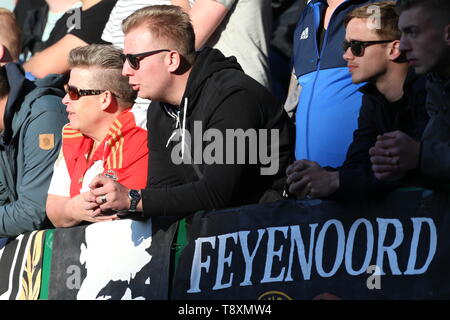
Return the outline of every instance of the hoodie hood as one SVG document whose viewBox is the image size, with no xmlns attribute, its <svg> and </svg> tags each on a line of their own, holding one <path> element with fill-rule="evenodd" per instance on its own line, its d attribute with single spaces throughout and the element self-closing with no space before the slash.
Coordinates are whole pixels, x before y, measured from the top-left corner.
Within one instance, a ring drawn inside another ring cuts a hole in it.
<svg viewBox="0 0 450 320">
<path fill-rule="evenodd" d="M 189 101 L 189 105 L 194 106 L 197 99 L 206 80 L 211 77 L 215 73 L 227 69 L 234 69 L 243 71 L 241 67 L 234 56 L 229 57 L 225 57 L 219 50 L 208 47 L 199 52 L 188 80 L 185 92 L 182 101 L 182 105 L 187 97 Z"/>
<path fill-rule="evenodd" d="M 32 105 L 35 100 L 45 95 L 55 95 L 62 98 L 64 95 L 64 77 L 61 75 L 52 74 L 42 79 L 38 79 L 34 83 L 26 79 L 22 67 L 16 63 L 10 63 L 5 66 L 10 89 L 4 115 L 4 128 L 1 141 L 4 144 L 8 144 L 23 124 L 25 119 L 31 111 Z"/>
<path fill-rule="evenodd" d="M 232 69 L 244 72 L 234 56 L 229 57 L 225 57 L 219 50 L 207 47 L 198 53 L 191 72 L 189 76 L 184 94 L 181 102 L 179 108 L 174 108 L 164 104 L 162 106 L 167 115 L 175 120 L 174 130 L 167 141 L 166 148 L 179 129 L 181 137 L 181 153 L 183 160 L 184 158 L 186 146 L 185 138 L 186 130 L 186 118 L 190 116 L 200 97 L 204 86 L 207 80 L 211 78 L 216 73 L 222 71 Z M 188 154 L 191 152 L 188 149 Z M 195 171 L 199 174 L 198 170 Z"/>
</svg>

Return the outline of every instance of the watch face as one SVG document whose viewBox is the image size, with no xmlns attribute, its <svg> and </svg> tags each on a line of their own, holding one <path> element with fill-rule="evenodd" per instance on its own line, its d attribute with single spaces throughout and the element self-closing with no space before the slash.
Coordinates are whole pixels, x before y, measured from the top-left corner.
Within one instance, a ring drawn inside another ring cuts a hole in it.
<svg viewBox="0 0 450 320">
<path fill-rule="evenodd" d="M 130 190 L 129 195 L 130 193 L 130 197 L 134 200 L 139 200 L 141 198 L 140 193 L 136 190 Z"/>
</svg>

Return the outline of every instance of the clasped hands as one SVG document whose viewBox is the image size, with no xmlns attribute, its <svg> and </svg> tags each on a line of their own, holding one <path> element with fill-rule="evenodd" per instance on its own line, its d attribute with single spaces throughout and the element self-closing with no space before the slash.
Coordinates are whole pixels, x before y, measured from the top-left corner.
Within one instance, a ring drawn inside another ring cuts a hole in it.
<svg viewBox="0 0 450 320">
<path fill-rule="evenodd" d="M 420 143 L 416 141 L 401 131 L 394 131 L 377 136 L 377 140 L 375 144 L 369 151 L 370 159 L 375 177 L 379 180 L 384 181 L 398 180 L 404 177 L 407 171 L 417 168 L 420 155 Z M 289 166 L 286 171 L 287 177 L 286 181 L 289 188 L 289 192 L 301 199 L 307 197 L 321 198 L 330 196 L 339 189 L 339 171 L 329 171 L 323 168 L 316 162 L 305 160 L 298 160 Z"/>
<path fill-rule="evenodd" d="M 376 178 L 382 181 L 389 181 L 398 180 L 404 177 L 409 170 L 416 169 L 418 165 L 420 156 L 420 142 L 416 141 L 401 131 L 394 131 L 377 136 L 377 140 L 374 146 L 369 150 L 370 160 L 372 164 L 372 169 Z"/>
<path fill-rule="evenodd" d="M 74 205 L 79 208 L 84 212 L 84 216 L 82 220 L 93 222 L 108 221 L 120 219 L 120 213 L 126 211 L 130 206 L 130 201 L 128 195 L 129 189 L 112 179 L 100 174 L 93 179 L 89 186 L 90 190 L 81 194 L 80 194 L 72 199 Z"/>
</svg>

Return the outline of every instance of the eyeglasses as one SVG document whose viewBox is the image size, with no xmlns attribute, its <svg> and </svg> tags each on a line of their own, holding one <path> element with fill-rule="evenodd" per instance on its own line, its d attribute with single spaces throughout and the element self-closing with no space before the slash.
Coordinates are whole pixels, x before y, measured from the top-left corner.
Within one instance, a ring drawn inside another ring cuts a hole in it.
<svg viewBox="0 0 450 320">
<path fill-rule="evenodd" d="M 343 49 L 345 53 L 349 48 L 350 48 L 353 55 L 357 57 L 360 57 L 364 55 L 364 48 L 372 45 L 391 42 L 396 40 L 388 40 L 368 41 L 362 41 L 354 40 L 348 41 L 344 40 L 343 45 Z"/>
<path fill-rule="evenodd" d="M 69 85 L 65 85 L 65 91 L 69 96 L 71 100 L 77 100 L 81 97 L 83 96 L 96 95 L 100 94 L 108 90 L 99 90 L 83 89 L 79 89 L 73 86 Z"/>
<path fill-rule="evenodd" d="M 158 50 L 150 51 L 137 54 L 122 54 L 122 60 L 125 64 L 126 59 L 127 60 L 131 68 L 135 70 L 139 69 L 140 65 L 139 64 L 140 60 L 148 56 L 162 52 L 167 51 L 172 51 L 168 49 L 160 49 Z"/>
</svg>

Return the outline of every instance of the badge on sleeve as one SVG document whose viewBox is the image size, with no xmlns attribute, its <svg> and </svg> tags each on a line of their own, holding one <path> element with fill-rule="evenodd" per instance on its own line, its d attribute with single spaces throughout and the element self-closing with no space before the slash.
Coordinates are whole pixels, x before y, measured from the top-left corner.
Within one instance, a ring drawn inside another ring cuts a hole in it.
<svg viewBox="0 0 450 320">
<path fill-rule="evenodd" d="M 54 138 L 54 134 L 40 134 L 39 137 L 39 147 L 43 150 L 49 150 L 53 149 L 55 145 Z"/>
</svg>

